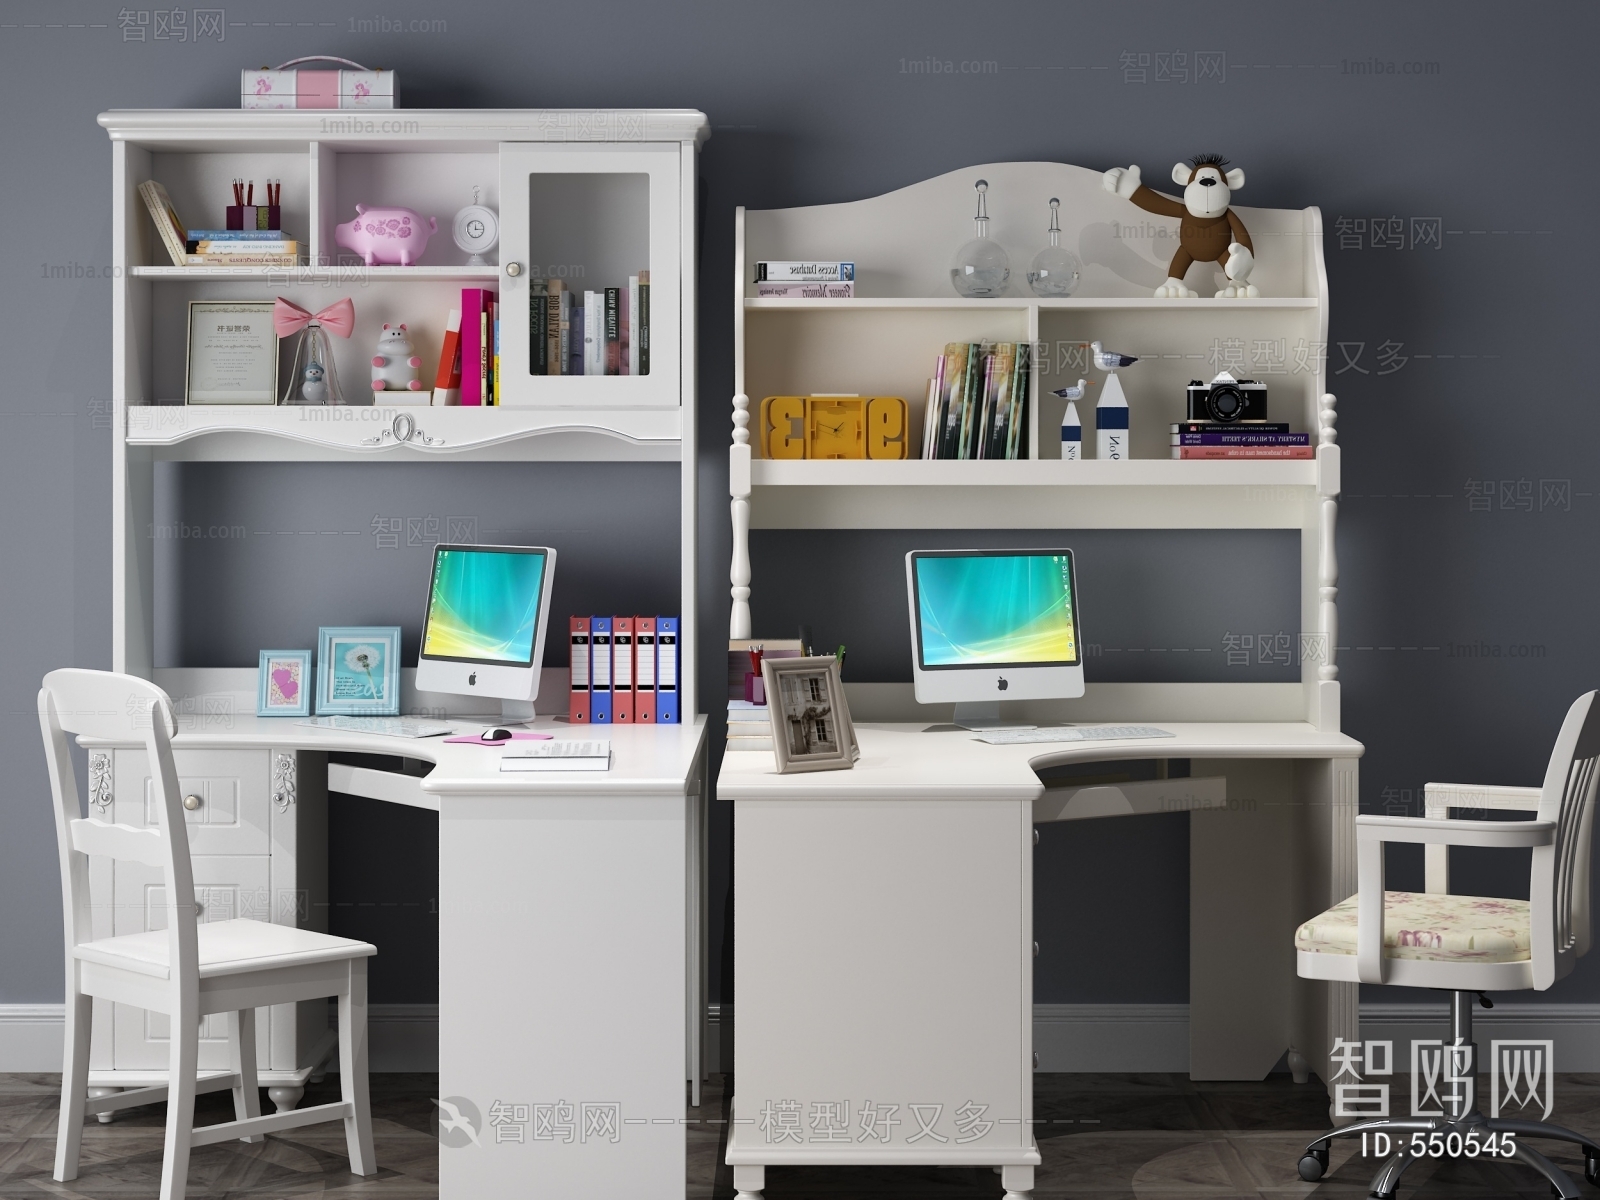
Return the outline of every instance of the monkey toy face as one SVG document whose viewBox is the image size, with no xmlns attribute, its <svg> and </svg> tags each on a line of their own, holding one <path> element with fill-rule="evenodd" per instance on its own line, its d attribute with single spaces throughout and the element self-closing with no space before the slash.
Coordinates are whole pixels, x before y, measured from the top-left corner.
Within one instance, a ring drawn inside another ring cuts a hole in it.
<svg viewBox="0 0 1600 1200">
<path fill-rule="evenodd" d="M 1181 162 L 1173 167 L 1172 180 L 1182 188 L 1185 208 L 1193 216 L 1199 218 L 1215 218 L 1224 213 L 1230 205 L 1232 193 L 1243 188 L 1245 181 L 1244 171 L 1236 168 L 1224 174 L 1221 163 L 1208 161 L 1203 157 L 1193 165 Z"/>
</svg>

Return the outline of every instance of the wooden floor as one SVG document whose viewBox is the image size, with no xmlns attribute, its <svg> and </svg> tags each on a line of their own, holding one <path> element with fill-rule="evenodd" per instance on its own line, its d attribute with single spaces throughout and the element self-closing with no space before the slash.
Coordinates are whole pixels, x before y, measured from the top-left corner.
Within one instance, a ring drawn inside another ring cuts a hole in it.
<svg viewBox="0 0 1600 1200">
<path fill-rule="evenodd" d="M 1360 1200 L 1377 1163 L 1359 1158 L 1359 1143 L 1335 1142 L 1331 1175 L 1318 1186 L 1299 1182 L 1295 1167 L 1301 1149 L 1322 1127 L 1327 1102 L 1320 1084 L 1296 1086 L 1285 1075 L 1251 1084 L 1194 1084 L 1182 1075 L 1036 1075 L 1037 1135 L 1044 1161 L 1034 1194 L 1041 1200 L 1197 1200 L 1310 1196 Z M 280 1197 L 361 1197 L 373 1200 L 430 1200 L 437 1195 L 438 1153 L 433 1123 L 437 1076 L 381 1074 L 370 1079 L 379 1174 L 365 1179 L 349 1174 L 341 1125 L 333 1123 L 269 1135 L 262 1144 L 223 1143 L 193 1151 L 188 1194 L 196 1200 L 275 1200 Z M 58 1076 L 0 1074 L 0 1198 L 126 1200 L 157 1195 L 164 1108 L 125 1110 L 108 1126 L 92 1120 L 85 1130 L 82 1174 L 69 1185 L 52 1182 Z M 767 1200 L 999 1200 L 999 1178 L 989 1169 L 873 1168 L 769 1168 Z M 1421 1161 L 1406 1172 L 1401 1199 L 1548 1198 L 1546 1184 L 1521 1165 Z M 726 1116 L 723 1080 L 715 1077 L 700 1110 L 690 1110 L 688 1200 L 732 1200 L 731 1173 L 721 1162 Z M 1600 1075 L 1560 1075 L 1554 1120 L 1592 1136 L 1600 1133 Z M 228 1092 L 200 1096 L 200 1123 L 232 1119 Z M 1558 1142 L 1539 1146 L 1575 1179 L 1581 1179 L 1582 1158 Z M 305 1104 L 336 1100 L 336 1077 L 307 1090 Z M 1406 1095 L 1405 1077 L 1395 1076 L 1396 1095 Z"/>
</svg>

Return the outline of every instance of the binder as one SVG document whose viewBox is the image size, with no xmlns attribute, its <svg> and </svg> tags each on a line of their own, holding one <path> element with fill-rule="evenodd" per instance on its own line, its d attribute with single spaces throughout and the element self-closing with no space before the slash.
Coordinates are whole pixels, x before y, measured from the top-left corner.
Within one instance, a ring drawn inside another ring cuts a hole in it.
<svg viewBox="0 0 1600 1200">
<path fill-rule="evenodd" d="M 590 621 L 588 617 L 570 617 L 570 681 L 569 722 L 574 723 L 590 723 Z"/>
<path fill-rule="evenodd" d="M 678 683 L 679 677 L 679 619 L 675 617 L 656 617 L 657 676 L 656 703 L 656 724 L 680 724 L 679 695 Z"/>
<path fill-rule="evenodd" d="M 617 616 L 612 619 L 612 719 L 614 724 L 633 724 L 635 720 L 634 679 L 634 618 Z"/>
<path fill-rule="evenodd" d="M 612 723 L 613 692 L 612 687 L 612 623 L 610 618 L 592 617 L 590 621 L 591 633 L 591 724 Z"/>
<path fill-rule="evenodd" d="M 651 617 L 635 617 L 634 621 L 635 667 L 635 724 L 656 724 L 656 619 Z"/>
</svg>

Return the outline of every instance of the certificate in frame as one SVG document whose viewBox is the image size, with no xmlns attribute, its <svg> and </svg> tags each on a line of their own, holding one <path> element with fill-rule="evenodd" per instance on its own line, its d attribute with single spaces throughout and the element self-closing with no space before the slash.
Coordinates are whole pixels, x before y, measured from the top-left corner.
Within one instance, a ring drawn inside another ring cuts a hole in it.
<svg viewBox="0 0 1600 1200">
<path fill-rule="evenodd" d="M 278 375 L 279 343 L 272 319 L 273 301 L 206 301 L 189 301 L 185 403 L 191 405 L 239 404 L 270 405 L 276 404 Z"/>
</svg>

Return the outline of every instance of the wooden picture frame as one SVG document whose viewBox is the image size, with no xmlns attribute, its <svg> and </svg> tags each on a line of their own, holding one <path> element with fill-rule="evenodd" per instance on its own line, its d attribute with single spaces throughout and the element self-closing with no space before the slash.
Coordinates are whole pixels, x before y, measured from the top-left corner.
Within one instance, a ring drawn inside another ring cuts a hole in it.
<svg viewBox="0 0 1600 1200">
<path fill-rule="evenodd" d="M 843 688 L 839 662 L 833 655 L 782 659 L 763 658 L 762 673 L 773 736 L 773 746 L 780 774 L 852 768 L 860 755 Z"/>
<path fill-rule="evenodd" d="M 400 709 L 399 661 L 401 627 L 320 627 L 318 641 L 316 710 L 318 715 L 351 715 L 396 716 Z"/>
<path fill-rule="evenodd" d="M 185 403 L 189 405 L 274 405 L 277 401 L 279 342 L 273 323 L 273 301 L 190 301 L 188 310 Z"/>
<path fill-rule="evenodd" d="M 259 654 L 257 715 L 263 717 L 306 717 L 311 715 L 311 697 L 314 684 L 313 667 L 313 650 L 262 650 Z"/>
</svg>

